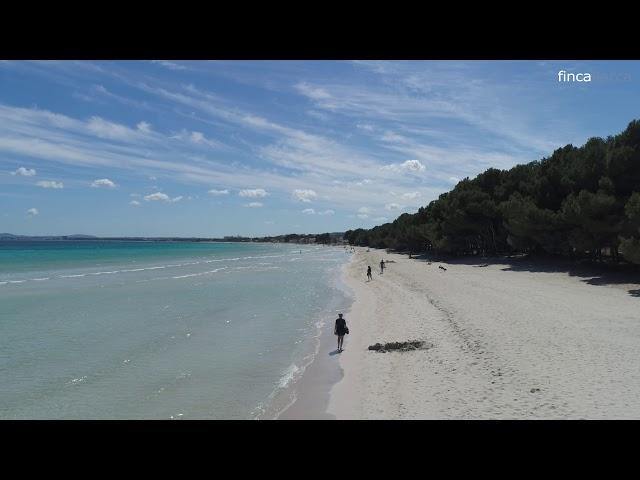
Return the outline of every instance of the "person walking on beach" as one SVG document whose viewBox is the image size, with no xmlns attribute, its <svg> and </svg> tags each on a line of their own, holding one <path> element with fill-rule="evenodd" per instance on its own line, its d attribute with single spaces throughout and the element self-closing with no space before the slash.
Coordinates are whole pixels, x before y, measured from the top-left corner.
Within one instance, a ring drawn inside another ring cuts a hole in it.
<svg viewBox="0 0 640 480">
<path fill-rule="evenodd" d="M 380 263 L 380 272 L 382 275 L 385 267 L 385 265 L 384 260 L 382 259 Z"/>
<path fill-rule="evenodd" d="M 371 266 L 368 266 L 367 271 L 367 277 L 369 281 L 372 280 L 372 271 Z"/>
<path fill-rule="evenodd" d="M 339 318 L 335 322 L 334 333 L 338 338 L 338 352 L 342 352 L 344 350 L 342 349 L 343 343 L 344 335 L 349 332 L 346 323 L 345 319 L 343 318 L 343 314 L 339 313 Z"/>
</svg>

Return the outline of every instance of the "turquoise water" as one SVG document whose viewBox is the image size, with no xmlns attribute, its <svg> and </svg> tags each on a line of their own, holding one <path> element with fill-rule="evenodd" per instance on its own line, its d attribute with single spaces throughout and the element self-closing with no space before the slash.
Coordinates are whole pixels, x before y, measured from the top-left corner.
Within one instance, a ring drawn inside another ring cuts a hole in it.
<svg viewBox="0 0 640 480">
<path fill-rule="evenodd" d="M 347 305 L 348 299 L 336 281 L 349 256 L 343 248 L 309 245 L 224 243 L 64 241 L 60 242 L 0 242 L 0 419 L 24 418 L 45 419 L 53 418 L 250 419 L 265 411 L 279 390 L 285 389 L 298 378 L 313 355 L 320 329 Z"/>
</svg>

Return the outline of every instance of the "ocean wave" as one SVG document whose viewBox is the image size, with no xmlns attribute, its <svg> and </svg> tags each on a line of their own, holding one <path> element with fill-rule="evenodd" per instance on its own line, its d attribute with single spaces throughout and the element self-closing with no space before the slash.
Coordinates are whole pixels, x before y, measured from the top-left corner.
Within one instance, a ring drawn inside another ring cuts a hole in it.
<svg viewBox="0 0 640 480">
<path fill-rule="evenodd" d="M 69 381 L 66 385 L 75 385 L 83 382 L 86 381 L 87 377 L 86 375 L 78 378 L 75 378 Z"/>
<path fill-rule="evenodd" d="M 88 272 L 75 274 L 59 275 L 54 277 L 67 279 L 74 278 L 81 278 L 89 276 L 93 276 L 110 275 L 124 273 L 132 273 L 172 268 L 178 268 L 217 262 L 231 262 L 243 260 L 284 257 L 286 255 L 264 255 L 260 256 L 252 256 L 225 258 L 220 258 L 175 264 L 171 264 L 147 267 L 133 268 L 124 269 L 109 271 Z M 41 278 L 10 280 L 4 280 L 0 281 L 0 285 L 13 284 L 19 284 L 32 281 L 43 281 L 50 280 L 52 277 L 43 277 Z M 172 278 L 187 278 L 191 276 L 203 275 L 209 273 L 214 273 L 218 270 L 206 272 L 181 276 L 170 277 Z M 258 263 L 258 265 L 270 265 L 270 263 Z M 254 268 L 252 266 L 245 268 Z"/>
<path fill-rule="evenodd" d="M 223 267 L 209 271 L 190 274 L 178 276 L 176 276 L 170 277 L 174 279 L 179 279 L 193 277 L 214 273 L 218 272 L 218 271 L 226 269 L 228 267 Z"/>
<path fill-rule="evenodd" d="M 278 387 L 282 389 L 286 388 L 296 377 L 296 374 L 300 373 L 300 368 L 296 364 L 292 364 L 285 372 L 278 382 Z"/>
</svg>

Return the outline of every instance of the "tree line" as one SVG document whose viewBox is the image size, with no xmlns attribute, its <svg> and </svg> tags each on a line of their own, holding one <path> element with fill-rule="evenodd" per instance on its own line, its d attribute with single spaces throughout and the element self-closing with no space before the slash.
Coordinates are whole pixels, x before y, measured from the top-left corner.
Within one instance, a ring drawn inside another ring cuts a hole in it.
<svg viewBox="0 0 640 480">
<path fill-rule="evenodd" d="M 350 244 L 415 252 L 431 251 L 439 254 L 460 255 L 476 254 L 491 255 L 520 253 L 557 255 L 571 257 L 588 257 L 599 260 L 609 256 L 613 261 L 625 260 L 640 264 L 640 121 L 634 119 L 621 134 L 604 138 L 590 138 L 581 148 L 570 145 L 557 149 L 551 156 L 506 170 L 491 168 L 472 179 L 466 178 L 449 191 L 412 214 L 404 213 L 392 222 L 369 229 L 348 230 L 344 237 Z"/>
</svg>

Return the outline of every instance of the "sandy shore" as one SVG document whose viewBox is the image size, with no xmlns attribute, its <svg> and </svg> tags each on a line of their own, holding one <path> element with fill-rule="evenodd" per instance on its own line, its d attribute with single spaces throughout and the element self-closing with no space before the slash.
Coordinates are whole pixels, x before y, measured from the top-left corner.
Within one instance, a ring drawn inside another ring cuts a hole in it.
<svg viewBox="0 0 640 480">
<path fill-rule="evenodd" d="M 344 352 L 324 367 L 342 370 L 342 379 L 332 386 L 325 418 L 352 419 L 422 419 L 640 418 L 640 285 L 613 278 L 533 265 L 518 260 L 487 264 L 477 259 L 431 264 L 402 255 L 358 248 L 353 260 L 345 272 L 345 280 L 354 292 L 355 302 L 346 316 L 351 333 L 346 338 Z M 412 351 L 379 353 L 367 349 L 377 342 L 423 340 L 427 348 Z M 366 282 L 366 265 L 372 265 L 374 281 Z M 381 257 L 389 262 L 383 275 L 378 274 Z"/>
</svg>

